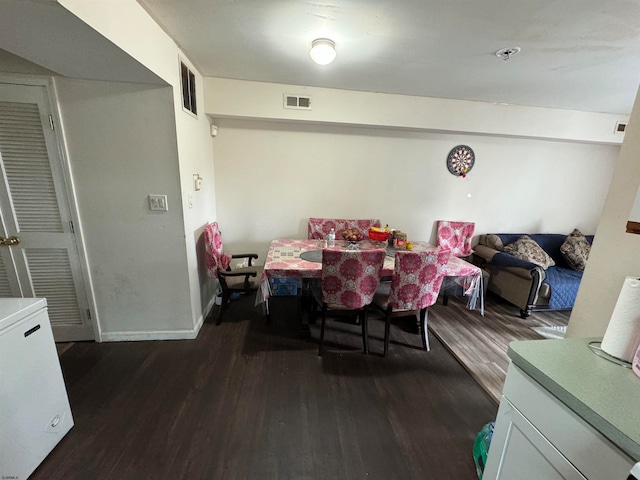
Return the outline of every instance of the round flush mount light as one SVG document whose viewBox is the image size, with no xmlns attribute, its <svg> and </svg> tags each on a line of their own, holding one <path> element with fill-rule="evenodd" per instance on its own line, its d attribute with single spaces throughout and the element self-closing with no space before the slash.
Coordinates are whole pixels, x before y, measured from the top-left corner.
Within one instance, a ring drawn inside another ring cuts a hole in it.
<svg viewBox="0 0 640 480">
<path fill-rule="evenodd" d="M 499 50 L 494 54 L 498 57 L 506 61 L 521 51 L 521 47 L 510 47 L 508 48 L 504 48 Z"/>
<path fill-rule="evenodd" d="M 330 63 L 335 59 L 336 55 L 335 44 L 332 40 L 325 38 L 314 39 L 310 52 L 310 56 L 314 62 L 320 65 L 326 65 Z"/>
</svg>

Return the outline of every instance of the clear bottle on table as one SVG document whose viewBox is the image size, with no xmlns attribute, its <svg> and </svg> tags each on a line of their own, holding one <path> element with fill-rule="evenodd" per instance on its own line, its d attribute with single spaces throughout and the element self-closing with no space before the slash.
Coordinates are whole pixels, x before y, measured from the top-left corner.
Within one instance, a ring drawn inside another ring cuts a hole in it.
<svg viewBox="0 0 640 480">
<path fill-rule="evenodd" d="M 331 229 L 328 235 L 327 234 L 328 245 L 331 247 L 335 246 L 335 241 L 336 237 L 335 230 L 336 229 L 332 228 Z"/>
</svg>

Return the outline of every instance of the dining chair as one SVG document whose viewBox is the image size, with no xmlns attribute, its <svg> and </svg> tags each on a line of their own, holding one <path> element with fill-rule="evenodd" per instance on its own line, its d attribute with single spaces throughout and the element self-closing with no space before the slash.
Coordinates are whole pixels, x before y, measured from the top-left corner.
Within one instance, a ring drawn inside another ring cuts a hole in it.
<svg viewBox="0 0 640 480">
<path fill-rule="evenodd" d="M 232 294 L 236 293 L 240 294 L 254 292 L 259 288 L 262 275 L 262 267 L 252 266 L 252 260 L 258 258 L 258 254 L 252 253 L 228 255 L 224 253 L 220 231 L 217 221 L 205 226 L 204 232 L 207 273 L 210 277 L 217 278 L 222 292 L 221 304 L 215 324 L 220 325 L 223 316 L 227 309 Z M 248 267 L 231 269 L 231 259 L 248 259 Z"/>
<path fill-rule="evenodd" d="M 472 244 L 472 240 L 475 230 L 475 222 L 469 222 L 451 221 L 437 220 L 437 245 L 444 249 L 449 249 L 452 255 L 458 257 L 468 257 L 473 253 Z"/>
<path fill-rule="evenodd" d="M 327 235 L 333 227 L 338 240 L 342 239 L 342 233 L 349 229 L 358 229 L 364 236 L 368 236 L 368 231 L 371 226 L 380 227 L 381 223 L 379 219 L 343 219 L 321 218 L 312 218 L 308 219 L 308 239 L 313 239 L 320 240 L 325 239 Z"/>
<path fill-rule="evenodd" d="M 437 246 L 451 250 L 451 255 L 468 260 L 473 252 L 472 245 L 472 240 L 475 230 L 475 222 L 451 221 L 438 220 L 437 223 Z M 461 296 L 462 287 L 457 284 L 453 279 L 445 281 L 443 288 L 443 305 L 447 307 L 449 296 Z"/>
<path fill-rule="evenodd" d="M 374 297 L 373 304 L 385 312 L 384 357 L 387 353 L 389 345 L 391 318 L 401 316 L 415 315 L 419 322 L 423 345 L 426 351 L 430 350 L 427 327 L 428 313 L 428 308 L 436 302 L 451 252 L 445 249 L 436 248 L 431 250 L 417 252 L 405 250 L 396 250 L 395 255 L 394 273 L 390 282 L 382 282 L 378 287 Z"/>
<path fill-rule="evenodd" d="M 357 314 L 360 318 L 364 353 L 368 354 L 367 313 L 380 280 L 380 275 L 386 254 L 385 249 L 351 250 L 340 250 L 322 249 L 322 277 L 321 285 L 313 287 L 314 309 L 320 305 L 322 309 L 322 318 L 319 345 L 318 356 L 322 356 L 327 314 L 336 315 L 352 315 Z"/>
</svg>

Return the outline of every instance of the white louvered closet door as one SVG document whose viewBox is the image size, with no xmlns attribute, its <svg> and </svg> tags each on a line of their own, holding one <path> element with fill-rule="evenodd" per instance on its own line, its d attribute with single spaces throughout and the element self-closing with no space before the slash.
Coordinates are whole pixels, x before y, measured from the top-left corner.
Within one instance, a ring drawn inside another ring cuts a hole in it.
<svg viewBox="0 0 640 480">
<path fill-rule="evenodd" d="M 47 299 L 49 314 L 56 341 L 94 340 L 94 336 L 75 236 L 71 221 L 62 168 L 58 152 L 55 134 L 51 127 L 49 102 L 46 87 L 0 84 L 0 211 L 1 223 L 0 234 L 5 241 L 0 241 L 0 297 L 43 297 Z"/>
</svg>

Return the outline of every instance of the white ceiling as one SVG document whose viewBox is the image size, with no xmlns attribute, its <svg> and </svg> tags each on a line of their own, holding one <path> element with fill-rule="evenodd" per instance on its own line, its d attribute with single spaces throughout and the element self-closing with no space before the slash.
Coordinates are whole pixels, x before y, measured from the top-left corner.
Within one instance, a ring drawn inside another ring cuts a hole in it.
<svg viewBox="0 0 640 480">
<path fill-rule="evenodd" d="M 640 81 L 640 0 L 332 0 L 138 0 L 177 42 L 205 76 L 368 91 L 528 105 L 589 111 L 628 114 L 631 110 Z M 314 65 L 308 55 L 311 40 L 327 36 L 336 42 L 338 57 L 328 66 Z M 520 47 L 523 51 L 506 62 L 495 56 L 495 51 L 506 47 Z"/>
</svg>

